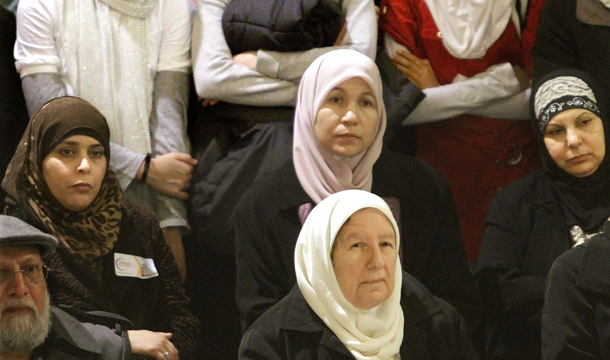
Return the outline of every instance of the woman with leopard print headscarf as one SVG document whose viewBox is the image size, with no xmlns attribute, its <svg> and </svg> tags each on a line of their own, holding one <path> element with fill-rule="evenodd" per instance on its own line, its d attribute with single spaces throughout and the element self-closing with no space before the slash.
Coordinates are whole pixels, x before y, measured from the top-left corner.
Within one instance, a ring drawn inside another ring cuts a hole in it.
<svg viewBox="0 0 610 360">
<path fill-rule="evenodd" d="M 178 359 L 178 350 L 184 359 L 194 355 L 198 330 L 197 320 L 187 310 L 188 302 L 181 284 L 176 263 L 165 241 L 157 220 L 153 213 L 142 207 L 122 201 L 122 193 L 115 174 L 108 166 L 110 158 L 110 132 L 104 116 L 89 103 L 77 97 L 62 97 L 47 102 L 31 119 L 7 171 L 2 187 L 7 195 L 5 213 L 22 218 L 43 231 L 53 235 L 60 241 L 57 251 L 46 255 L 44 260 L 51 269 L 47 281 L 52 300 L 57 305 L 69 305 L 87 311 L 99 310 L 117 313 L 126 317 L 135 325 L 135 329 L 157 332 L 147 355 L 160 359 Z M 129 336 L 142 336 L 151 332 L 137 332 Z"/>
</svg>

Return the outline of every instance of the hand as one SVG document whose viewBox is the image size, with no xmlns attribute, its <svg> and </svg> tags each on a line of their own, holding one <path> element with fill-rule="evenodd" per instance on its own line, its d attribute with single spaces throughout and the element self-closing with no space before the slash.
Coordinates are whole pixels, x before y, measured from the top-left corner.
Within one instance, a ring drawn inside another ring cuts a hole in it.
<svg viewBox="0 0 610 360">
<path fill-rule="evenodd" d="M 379 21 L 379 17 L 381 12 L 379 6 L 375 5 L 374 7 L 375 7 L 376 18 L 378 22 Z"/>
<path fill-rule="evenodd" d="M 132 354 L 139 354 L 148 356 L 158 360 L 179 360 L 178 351 L 170 341 L 172 334 L 168 333 L 154 332 L 146 330 L 129 330 L 128 335 L 131 345 Z"/>
<path fill-rule="evenodd" d="M 392 61 L 396 64 L 397 68 L 412 82 L 421 89 L 436 87 L 440 86 L 440 85 L 434 71 L 431 66 L 429 61 L 426 59 L 421 59 L 405 50 L 399 49 L 396 55 L 392 57 Z"/>
<path fill-rule="evenodd" d="M 343 24 L 342 28 L 334 44 L 335 46 L 339 46 L 342 45 L 345 35 L 347 31 L 347 24 L 346 20 Z"/>
<path fill-rule="evenodd" d="M 520 90 L 522 91 L 530 87 L 530 79 L 528 75 L 522 67 L 518 65 L 513 65 L 513 70 L 517 79 L 518 79 L 520 86 Z"/>
<path fill-rule="evenodd" d="M 257 58 L 257 52 L 253 51 L 246 51 L 248 52 L 241 53 L 234 56 L 233 59 L 236 63 L 241 64 L 247 66 L 251 69 L 254 70 L 256 66 Z"/>
<path fill-rule="evenodd" d="M 172 152 L 151 159 L 148 175 L 145 182 L 155 190 L 170 196 L 183 200 L 189 199 L 187 190 L 189 186 L 193 168 L 198 162 L 188 154 Z M 136 178 L 141 179 L 141 174 L 144 164 L 142 164 Z"/>
<path fill-rule="evenodd" d="M 164 229 L 164 233 L 165 239 L 176 260 L 178 269 L 180 274 L 181 281 L 183 284 L 186 280 L 187 272 L 185 256 L 184 247 L 183 248 L 181 228 L 179 227 L 168 227 Z"/>
</svg>

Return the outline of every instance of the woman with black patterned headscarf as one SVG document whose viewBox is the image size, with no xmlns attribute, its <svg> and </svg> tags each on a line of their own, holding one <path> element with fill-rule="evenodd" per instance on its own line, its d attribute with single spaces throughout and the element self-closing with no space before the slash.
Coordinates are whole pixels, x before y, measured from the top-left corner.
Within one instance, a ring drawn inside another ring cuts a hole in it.
<svg viewBox="0 0 610 360">
<path fill-rule="evenodd" d="M 548 74 L 533 86 L 531 103 L 534 133 L 540 145 L 542 169 L 505 187 L 492 201 L 486 220 L 486 230 L 482 245 L 476 274 L 487 310 L 487 357 L 493 359 L 540 359 L 540 326 L 545 281 L 554 260 L 565 251 L 582 243 L 603 230 L 604 221 L 610 217 L 610 167 L 606 151 L 610 127 L 602 93 L 598 91 L 592 78 L 583 72 L 575 70 L 561 70 Z"/>
</svg>

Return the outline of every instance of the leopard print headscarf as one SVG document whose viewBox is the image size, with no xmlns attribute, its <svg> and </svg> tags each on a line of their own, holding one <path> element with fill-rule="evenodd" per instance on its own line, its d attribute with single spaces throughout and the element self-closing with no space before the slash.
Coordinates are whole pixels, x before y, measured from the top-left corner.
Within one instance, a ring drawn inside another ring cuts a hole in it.
<svg viewBox="0 0 610 360">
<path fill-rule="evenodd" d="M 5 213 L 10 214 L 20 207 L 24 210 L 31 222 L 42 230 L 54 236 L 60 241 L 60 245 L 75 255 L 75 261 L 83 263 L 92 261 L 110 252 L 118 238 L 122 214 L 121 209 L 122 193 L 116 176 L 110 169 L 108 165 L 110 158 L 110 136 L 108 126 L 102 114 L 86 101 L 75 97 L 61 97 L 48 102 L 34 115 L 25 132 L 7 171 L 2 187 L 7 193 Z M 43 177 L 42 164 L 47 155 L 60 143 L 67 138 L 76 135 L 85 135 L 95 138 L 103 145 L 108 168 L 98 194 L 88 207 L 80 211 L 70 211 L 59 202 L 48 187 Z"/>
</svg>

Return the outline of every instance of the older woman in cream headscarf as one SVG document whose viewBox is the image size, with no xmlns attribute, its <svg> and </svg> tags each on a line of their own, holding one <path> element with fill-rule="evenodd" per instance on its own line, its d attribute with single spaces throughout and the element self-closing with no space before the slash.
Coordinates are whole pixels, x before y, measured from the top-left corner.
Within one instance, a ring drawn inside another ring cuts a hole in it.
<svg viewBox="0 0 610 360">
<path fill-rule="evenodd" d="M 399 230 L 388 205 L 379 196 L 360 190 L 346 190 L 327 197 L 316 206 L 309 215 L 299 236 L 295 251 L 295 265 L 298 283 L 287 296 L 256 321 L 245 334 L 240 348 L 240 359 L 287 359 L 298 358 L 367 359 L 476 359 L 477 355 L 465 333 L 463 319 L 452 306 L 434 296 L 412 276 L 402 272 L 398 258 Z"/>
</svg>

